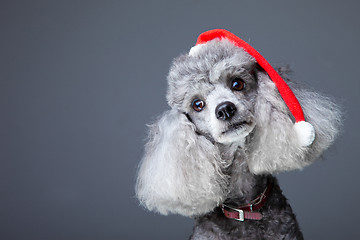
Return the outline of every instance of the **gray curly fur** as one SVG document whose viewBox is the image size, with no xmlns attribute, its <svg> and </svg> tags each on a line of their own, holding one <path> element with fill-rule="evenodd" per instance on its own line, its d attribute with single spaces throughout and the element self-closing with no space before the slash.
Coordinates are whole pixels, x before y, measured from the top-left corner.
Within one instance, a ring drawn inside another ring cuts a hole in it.
<svg viewBox="0 0 360 240">
<path fill-rule="evenodd" d="M 315 141 L 308 147 L 300 146 L 293 128 L 294 120 L 273 82 L 249 54 L 225 40 L 214 40 L 205 44 L 195 56 L 185 54 L 175 59 L 169 73 L 167 99 L 171 109 L 165 112 L 150 128 L 149 137 L 139 169 L 136 187 L 136 194 L 141 204 L 150 210 L 164 214 L 173 213 L 196 218 L 196 223 L 191 239 L 303 239 L 294 215 L 276 180 L 271 174 L 296 169 L 301 169 L 316 160 L 334 140 L 340 127 L 341 113 L 336 104 L 328 98 L 314 92 L 291 86 L 303 109 L 306 120 L 314 126 L 316 133 Z M 225 218 L 219 207 L 224 202 L 237 206 L 248 203 L 264 190 L 270 178 L 274 183 L 274 187 L 265 206 L 261 209 L 263 220 L 246 220 L 242 222 Z M 220 121 L 214 114 L 216 106 L 225 101 L 233 102 L 238 110 L 231 121 Z M 230 87 L 231 81 L 234 77 L 239 77 L 246 83 L 243 91 L 232 91 Z M 203 110 L 199 112 L 194 111 L 191 105 L 194 99 L 202 99 L 206 104 Z M 231 126 L 239 121 L 247 123 L 232 131 Z"/>
</svg>

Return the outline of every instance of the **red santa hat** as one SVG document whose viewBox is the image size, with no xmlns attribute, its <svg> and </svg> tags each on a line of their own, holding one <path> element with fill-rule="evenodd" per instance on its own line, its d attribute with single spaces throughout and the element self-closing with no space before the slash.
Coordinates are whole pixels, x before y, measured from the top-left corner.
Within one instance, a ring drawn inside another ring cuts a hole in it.
<svg viewBox="0 0 360 240">
<path fill-rule="evenodd" d="M 290 88 L 287 84 L 271 65 L 267 62 L 265 58 L 251 46 L 247 43 L 235 35 L 230 32 L 226 30 L 220 29 L 214 29 L 200 34 L 198 38 L 195 46 L 190 49 L 189 55 L 195 56 L 200 48 L 205 44 L 210 41 L 214 39 L 226 39 L 233 43 L 234 45 L 243 49 L 249 54 L 254 57 L 257 62 L 267 73 L 276 86 L 281 96 L 295 119 L 294 128 L 299 140 L 300 145 L 305 147 L 311 145 L 315 138 L 315 131 L 313 126 L 309 123 L 305 121 L 304 115 L 301 106 L 296 97 Z"/>
</svg>

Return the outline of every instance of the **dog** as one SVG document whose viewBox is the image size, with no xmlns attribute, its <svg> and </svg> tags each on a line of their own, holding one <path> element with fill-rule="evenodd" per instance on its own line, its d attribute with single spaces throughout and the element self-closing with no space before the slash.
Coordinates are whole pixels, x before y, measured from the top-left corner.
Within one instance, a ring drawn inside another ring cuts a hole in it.
<svg viewBox="0 0 360 240">
<path fill-rule="evenodd" d="M 150 125 L 149 134 L 144 156 L 139 166 L 136 188 L 136 194 L 141 204 L 148 209 L 165 215 L 171 213 L 195 218 L 195 226 L 189 239 L 304 239 L 295 216 L 276 179 L 273 175 L 280 172 L 301 169 L 315 161 L 333 142 L 341 126 L 341 109 L 329 98 L 298 86 L 286 79 L 282 71 L 275 71 L 263 57 L 248 44 L 230 32 L 220 29 L 214 29 L 200 35 L 196 46 L 192 48 L 188 54 L 183 54 L 174 60 L 168 76 L 168 85 L 167 100 L 171 109 L 167 111 L 154 123 Z"/>
</svg>

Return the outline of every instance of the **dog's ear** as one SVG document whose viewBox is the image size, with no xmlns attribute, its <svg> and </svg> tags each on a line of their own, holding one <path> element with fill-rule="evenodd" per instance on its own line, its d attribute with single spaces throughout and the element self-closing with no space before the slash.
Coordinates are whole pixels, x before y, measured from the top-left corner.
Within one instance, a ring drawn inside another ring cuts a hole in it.
<svg viewBox="0 0 360 240">
<path fill-rule="evenodd" d="M 188 120 L 186 116 L 175 109 L 172 109 L 164 114 L 156 123 L 150 126 L 149 138 L 145 150 L 145 154 L 139 167 L 138 176 L 136 187 L 136 194 L 141 204 L 151 210 L 159 212 L 162 214 L 175 213 L 187 216 L 192 216 L 209 212 L 221 202 L 222 202 L 225 194 L 227 182 L 226 176 L 221 172 L 227 163 L 221 161 L 219 150 L 209 140 L 195 132 L 195 126 Z"/>
<path fill-rule="evenodd" d="M 286 105 L 277 90 L 274 84 L 265 73 L 260 72 L 258 75 L 258 94 L 255 109 L 256 129 L 247 150 L 249 154 L 248 162 L 250 170 L 255 174 L 266 173 L 270 173 L 303 168 L 319 157 L 325 149 L 327 149 L 334 140 L 338 133 L 341 126 L 341 112 L 338 106 L 328 98 L 314 92 L 308 91 L 304 89 L 292 89 L 302 107 L 306 121 L 310 123 L 315 129 L 315 139 L 311 145 L 305 147 L 300 144 L 294 128 L 294 120 Z"/>
</svg>

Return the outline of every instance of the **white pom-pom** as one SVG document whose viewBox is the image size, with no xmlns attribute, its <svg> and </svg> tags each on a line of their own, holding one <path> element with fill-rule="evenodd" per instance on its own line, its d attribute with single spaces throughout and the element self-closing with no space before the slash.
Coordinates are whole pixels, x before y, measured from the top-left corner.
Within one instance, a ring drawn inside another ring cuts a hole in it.
<svg viewBox="0 0 360 240">
<path fill-rule="evenodd" d="M 309 123 L 304 121 L 299 121 L 301 122 L 297 122 L 294 124 L 294 128 L 299 140 L 300 145 L 304 147 L 306 147 L 312 144 L 315 138 L 315 130 L 313 126 Z"/>
</svg>

